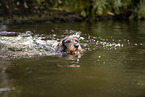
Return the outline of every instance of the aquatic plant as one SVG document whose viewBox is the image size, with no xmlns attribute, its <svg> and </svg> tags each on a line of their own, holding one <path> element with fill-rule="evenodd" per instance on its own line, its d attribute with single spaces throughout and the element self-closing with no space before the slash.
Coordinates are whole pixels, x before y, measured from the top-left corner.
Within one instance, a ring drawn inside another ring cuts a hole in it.
<svg viewBox="0 0 145 97">
<path fill-rule="evenodd" d="M 134 8 L 131 15 L 130 15 L 129 19 L 141 19 L 145 18 L 145 1 L 143 0 L 139 0 L 137 4 L 136 3 L 136 7 L 134 4 Z"/>
<path fill-rule="evenodd" d="M 144 0 L 140 0 L 140 2 L 138 6 L 138 18 L 145 18 L 145 1 Z"/>
</svg>

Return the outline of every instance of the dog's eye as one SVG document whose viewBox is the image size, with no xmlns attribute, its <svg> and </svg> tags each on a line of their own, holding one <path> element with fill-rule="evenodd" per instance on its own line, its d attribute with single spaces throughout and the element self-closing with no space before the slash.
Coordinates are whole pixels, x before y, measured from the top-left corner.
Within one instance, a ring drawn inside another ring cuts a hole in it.
<svg viewBox="0 0 145 97">
<path fill-rule="evenodd" d="M 80 42 L 77 40 L 75 40 L 75 42 Z"/>
<path fill-rule="evenodd" d="M 67 41 L 66 42 L 66 43 L 70 43 L 70 40 L 69 40 Z"/>
</svg>

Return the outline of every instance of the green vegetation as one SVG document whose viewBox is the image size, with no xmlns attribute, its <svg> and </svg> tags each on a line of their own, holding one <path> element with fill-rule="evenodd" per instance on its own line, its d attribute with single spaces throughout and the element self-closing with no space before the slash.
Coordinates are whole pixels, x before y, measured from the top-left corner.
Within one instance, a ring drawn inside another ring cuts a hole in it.
<svg viewBox="0 0 145 97">
<path fill-rule="evenodd" d="M 145 0 L 0 0 L 0 17 L 5 19 L 8 18 L 12 18 L 17 17 L 20 19 L 24 19 L 24 17 L 29 16 L 34 16 L 30 18 L 33 19 L 35 17 L 39 18 L 53 17 L 67 19 L 63 17 L 71 16 L 69 17 L 79 18 L 79 20 L 93 21 L 103 19 L 109 18 L 124 19 L 145 19 Z"/>
</svg>

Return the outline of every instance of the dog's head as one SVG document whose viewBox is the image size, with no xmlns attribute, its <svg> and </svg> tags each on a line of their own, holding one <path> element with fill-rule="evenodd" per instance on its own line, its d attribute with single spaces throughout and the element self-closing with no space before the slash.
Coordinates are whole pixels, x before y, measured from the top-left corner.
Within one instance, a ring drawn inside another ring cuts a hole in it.
<svg viewBox="0 0 145 97">
<path fill-rule="evenodd" d="M 57 47 L 57 51 L 66 52 L 71 54 L 75 54 L 76 52 L 81 51 L 81 47 L 79 43 L 79 40 L 78 39 L 71 36 L 67 37 L 66 37 L 60 41 Z"/>
</svg>

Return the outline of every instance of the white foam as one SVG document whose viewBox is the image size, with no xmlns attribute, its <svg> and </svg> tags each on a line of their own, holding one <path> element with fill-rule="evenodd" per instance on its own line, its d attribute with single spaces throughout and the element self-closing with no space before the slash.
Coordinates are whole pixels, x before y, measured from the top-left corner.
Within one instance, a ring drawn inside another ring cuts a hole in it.
<svg viewBox="0 0 145 97">
<path fill-rule="evenodd" d="M 30 31 L 26 31 L 26 33 L 19 34 L 18 36 L 0 36 L 0 39 L 1 49 L 3 49 L 3 51 L 0 51 L 0 53 L 7 52 L 3 54 L 5 55 L 17 57 L 25 57 L 25 56 L 27 57 L 47 55 L 52 55 L 50 54 L 54 55 L 56 46 L 57 46 L 58 42 L 55 40 L 42 40 L 42 37 L 35 36 L 33 37 L 31 32 Z M 5 31 L 3 32 L 0 33 L 9 33 Z"/>
</svg>

